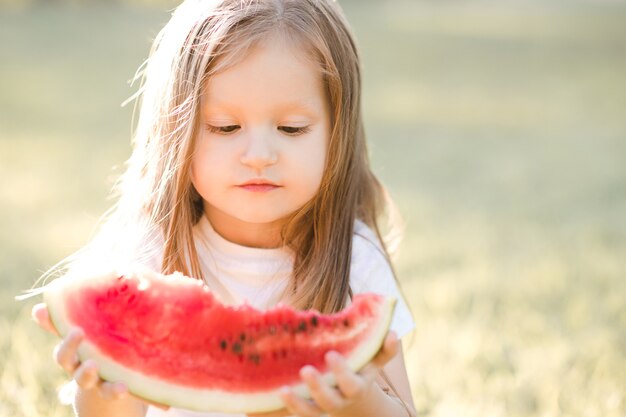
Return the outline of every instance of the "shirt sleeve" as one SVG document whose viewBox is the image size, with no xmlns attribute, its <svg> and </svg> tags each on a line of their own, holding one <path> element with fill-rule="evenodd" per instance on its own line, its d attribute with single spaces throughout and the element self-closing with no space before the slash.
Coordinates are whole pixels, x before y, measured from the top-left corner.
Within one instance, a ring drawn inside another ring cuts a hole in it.
<svg viewBox="0 0 626 417">
<path fill-rule="evenodd" d="M 415 322 L 400 289 L 391 267 L 374 233 L 363 224 L 356 227 L 353 243 L 350 282 L 353 293 L 357 294 L 370 292 L 396 298 L 396 304 L 390 328 L 401 338 L 410 332 L 415 328 Z"/>
</svg>

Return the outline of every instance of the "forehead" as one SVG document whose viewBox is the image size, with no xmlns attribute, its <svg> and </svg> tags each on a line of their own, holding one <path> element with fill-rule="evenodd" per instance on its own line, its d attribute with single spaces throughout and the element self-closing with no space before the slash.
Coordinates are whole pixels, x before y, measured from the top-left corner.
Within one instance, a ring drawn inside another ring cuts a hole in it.
<svg viewBox="0 0 626 417">
<path fill-rule="evenodd" d="M 242 106 L 276 106 L 297 108 L 301 107 L 317 111 L 327 100 L 321 67 L 311 51 L 294 41 L 287 40 L 282 36 L 274 35 L 258 41 L 248 48 L 243 55 L 208 77 L 203 91 L 202 106 L 212 108 L 218 107 L 223 108 Z"/>
</svg>

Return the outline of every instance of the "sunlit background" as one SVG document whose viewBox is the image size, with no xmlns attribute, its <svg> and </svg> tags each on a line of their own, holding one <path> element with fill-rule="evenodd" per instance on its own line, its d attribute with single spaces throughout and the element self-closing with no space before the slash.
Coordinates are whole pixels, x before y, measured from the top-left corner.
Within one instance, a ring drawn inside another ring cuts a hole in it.
<svg viewBox="0 0 626 417">
<path fill-rule="evenodd" d="M 619 1 L 556 1 L 354 0 L 342 2 L 360 43 L 364 66 L 364 106 L 373 165 L 396 199 L 406 223 L 406 236 L 397 260 L 398 274 L 418 325 L 414 335 L 405 340 L 407 364 L 419 416 L 625 416 L 626 407 L 626 3 Z M 71 416 L 71 409 L 58 403 L 55 392 L 67 378 L 50 359 L 55 340 L 32 323 L 28 314 L 35 300 L 18 303 L 12 297 L 32 285 L 41 273 L 87 241 L 103 211 L 111 204 L 107 193 L 129 154 L 132 105 L 124 108 L 119 105 L 137 89 L 127 85 L 175 3 L 170 1 L 0 1 L 0 416 Z"/>
</svg>

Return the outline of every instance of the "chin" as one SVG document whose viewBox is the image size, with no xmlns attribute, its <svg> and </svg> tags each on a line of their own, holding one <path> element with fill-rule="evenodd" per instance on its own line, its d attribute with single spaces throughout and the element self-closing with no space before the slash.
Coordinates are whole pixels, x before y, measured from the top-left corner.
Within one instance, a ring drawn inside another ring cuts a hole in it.
<svg viewBox="0 0 626 417">
<path fill-rule="evenodd" d="M 255 224 L 262 224 L 281 223 L 285 222 L 288 218 L 288 214 L 266 213 L 262 213 L 257 212 L 253 213 L 247 213 L 240 216 L 236 216 L 239 220 L 246 223 Z"/>
</svg>

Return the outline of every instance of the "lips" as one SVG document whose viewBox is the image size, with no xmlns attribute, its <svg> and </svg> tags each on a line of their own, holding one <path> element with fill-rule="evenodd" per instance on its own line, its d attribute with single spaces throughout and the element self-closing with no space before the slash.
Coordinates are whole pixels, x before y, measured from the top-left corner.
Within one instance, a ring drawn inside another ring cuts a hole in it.
<svg viewBox="0 0 626 417">
<path fill-rule="evenodd" d="M 247 191 L 254 192 L 267 192 L 281 188 L 281 186 L 271 181 L 264 179 L 252 179 L 236 186 Z"/>
</svg>

